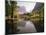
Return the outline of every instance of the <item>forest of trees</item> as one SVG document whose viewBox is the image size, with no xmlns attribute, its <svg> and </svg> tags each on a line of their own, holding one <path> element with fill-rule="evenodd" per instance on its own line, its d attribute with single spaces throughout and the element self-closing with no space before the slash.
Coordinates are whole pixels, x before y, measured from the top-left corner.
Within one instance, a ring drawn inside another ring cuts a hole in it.
<svg viewBox="0 0 46 35">
<path fill-rule="evenodd" d="M 44 17 L 44 3 L 41 3 L 41 5 L 38 9 L 34 10 L 36 9 L 33 9 L 32 13 L 27 13 L 26 15 L 30 17 L 30 19 L 34 19 L 33 20 L 37 18 L 37 19 L 41 20 L 42 19 L 43 21 Z"/>
<path fill-rule="evenodd" d="M 10 1 L 10 4 L 12 5 L 9 5 L 8 1 L 5 1 L 6 5 L 5 4 L 6 8 L 4 9 L 6 9 L 5 13 L 6 12 L 5 14 L 7 18 L 8 17 L 10 16 L 11 17 L 9 20 L 9 18 L 6 19 L 6 33 L 16 33 L 17 31 L 17 23 L 15 23 L 14 24 L 13 19 L 10 19 L 12 18 L 13 18 L 14 14 L 13 16 L 14 10 L 16 13 L 17 4 L 16 6 L 17 2 L 15 1 Z"/>
<path fill-rule="evenodd" d="M 6 3 L 5 7 L 6 5 L 6 12 L 5 10 L 6 14 L 5 12 L 6 16 L 8 16 L 11 15 L 9 16 L 13 15 L 14 10 L 16 10 L 17 6 L 17 2 L 15 1 L 10 1 L 8 2 L 9 1 L 4 2 Z M 10 4 L 8 3 L 10 2 Z"/>
</svg>

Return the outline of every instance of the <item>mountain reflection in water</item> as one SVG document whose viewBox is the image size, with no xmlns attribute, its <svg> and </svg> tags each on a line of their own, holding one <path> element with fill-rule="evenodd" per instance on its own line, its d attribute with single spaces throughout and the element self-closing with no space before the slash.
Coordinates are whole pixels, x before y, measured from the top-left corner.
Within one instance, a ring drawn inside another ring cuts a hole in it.
<svg viewBox="0 0 46 35">
<path fill-rule="evenodd" d="M 19 33 L 22 32 L 20 33 L 31 32 L 37 32 L 35 27 L 33 23 L 29 21 L 22 21 L 18 24 L 20 24 L 17 28 L 20 30 Z"/>
</svg>

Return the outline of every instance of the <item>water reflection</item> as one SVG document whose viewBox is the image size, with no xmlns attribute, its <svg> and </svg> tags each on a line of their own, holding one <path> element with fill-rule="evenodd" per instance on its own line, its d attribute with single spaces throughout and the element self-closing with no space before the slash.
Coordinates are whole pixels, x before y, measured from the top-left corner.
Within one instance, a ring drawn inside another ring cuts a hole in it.
<svg viewBox="0 0 46 35">
<path fill-rule="evenodd" d="M 20 26 L 16 27 L 20 30 L 19 33 L 22 32 L 20 33 L 31 32 L 37 32 L 35 27 L 33 23 L 30 21 L 21 21 Z"/>
</svg>

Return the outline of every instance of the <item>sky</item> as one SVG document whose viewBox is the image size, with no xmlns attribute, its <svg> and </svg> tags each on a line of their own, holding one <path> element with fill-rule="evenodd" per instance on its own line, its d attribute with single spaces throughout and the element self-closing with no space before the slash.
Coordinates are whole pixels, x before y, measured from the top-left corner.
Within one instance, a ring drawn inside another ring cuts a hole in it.
<svg viewBox="0 0 46 35">
<path fill-rule="evenodd" d="M 17 5 L 23 8 L 22 6 L 24 6 L 27 13 L 33 12 L 32 11 L 34 8 L 36 4 L 36 2 L 30 2 L 24 1 L 26 2 L 21 1 L 17 1 Z M 10 2 L 8 2 L 9 4 L 10 6 Z"/>
<path fill-rule="evenodd" d="M 32 11 L 34 8 L 36 4 L 37 3 L 32 2 L 34 3 L 30 2 L 17 2 L 17 5 L 21 7 L 24 6 L 26 8 L 26 12 L 32 12 Z"/>
</svg>

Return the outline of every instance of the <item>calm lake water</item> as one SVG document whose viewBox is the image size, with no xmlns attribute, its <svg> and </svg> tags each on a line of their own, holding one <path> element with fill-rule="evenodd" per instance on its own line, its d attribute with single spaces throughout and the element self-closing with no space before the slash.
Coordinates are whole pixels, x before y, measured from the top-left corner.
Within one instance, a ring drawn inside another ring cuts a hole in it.
<svg viewBox="0 0 46 35">
<path fill-rule="evenodd" d="M 37 31 L 34 25 L 31 21 L 24 21 L 26 20 L 22 21 L 22 19 L 18 24 L 17 28 L 19 31 L 17 33 L 28 33 L 37 32 Z M 7 33 L 12 33 L 12 28 L 10 27 L 11 23 L 10 26 L 8 23 L 6 30 L 7 28 Z M 16 31 L 14 32 L 16 33 Z M 15 24 L 15 26 L 16 26 L 16 25 Z"/>
<path fill-rule="evenodd" d="M 20 30 L 19 33 L 31 32 L 37 32 L 35 27 L 33 23 L 30 21 L 21 21 L 19 26 L 17 28 Z"/>
</svg>

